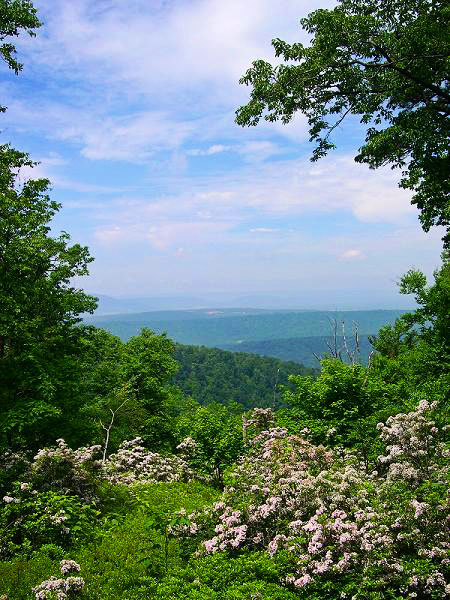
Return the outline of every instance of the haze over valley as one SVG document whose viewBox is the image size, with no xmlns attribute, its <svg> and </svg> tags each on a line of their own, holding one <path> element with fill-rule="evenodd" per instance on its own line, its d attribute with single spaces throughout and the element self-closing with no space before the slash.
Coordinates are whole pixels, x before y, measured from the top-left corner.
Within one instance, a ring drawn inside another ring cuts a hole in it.
<svg viewBox="0 0 450 600">
<path fill-rule="evenodd" d="M 232 351 L 253 353 L 298 362 L 310 367 L 319 367 L 318 358 L 330 352 L 330 345 L 337 348 L 345 359 L 346 352 L 343 332 L 348 339 L 348 344 L 354 345 L 354 332 L 359 332 L 359 359 L 365 363 L 372 349 L 367 336 L 376 334 L 381 327 L 392 324 L 406 311 L 396 310 L 346 311 L 278 310 L 247 308 L 203 308 L 186 310 L 154 310 L 149 312 L 86 316 L 85 323 L 100 327 L 119 337 L 124 341 L 139 334 L 144 327 L 159 334 L 165 333 L 177 343 L 221 348 Z M 336 324 L 336 344 L 334 340 L 334 324 Z"/>
</svg>

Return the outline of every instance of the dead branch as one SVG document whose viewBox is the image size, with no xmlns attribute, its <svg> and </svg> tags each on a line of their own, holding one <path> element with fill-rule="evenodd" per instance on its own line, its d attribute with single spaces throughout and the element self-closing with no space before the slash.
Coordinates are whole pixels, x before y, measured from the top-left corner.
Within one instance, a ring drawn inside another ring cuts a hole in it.
<svg viewBox="0 0 450 600">
<path fill-rule="evenodd" d="M 101 426 L 106 432 L 105 442 L 103 452 L 102 461 L 102 465 L 104 465 L 106 461 L 106 456 L 109 443 L 110 435 L 111 430 L 117 413 L 127 402 L 129 398 L 127 398 L 113 411 L 110 407 L 111 417 L 109 425 L 105 426 L 101 420 L 99 421 Z"/>
</svg>

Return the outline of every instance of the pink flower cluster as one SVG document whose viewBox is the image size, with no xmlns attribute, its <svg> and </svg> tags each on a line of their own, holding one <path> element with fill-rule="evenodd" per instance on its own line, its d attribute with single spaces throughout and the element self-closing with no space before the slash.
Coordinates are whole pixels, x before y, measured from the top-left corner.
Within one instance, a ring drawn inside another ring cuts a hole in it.
<svg viewBox="0 0 450 600">
<path fill-rule="evenodd" d="M 7 509 L 14 509 L 13 505 L 22 504 L 29 506 L 30 499 L 33 502 L 36 509 L 40 514 L 40 526 L 45 525 L 53 530 L 57 529 L 64 536 L 70 534 L 70 529 L 66 523 L 69 518 L 64 509 L 57 509 L 43 502 L 37 491 L 28 483 L 20 483 L 16 485 L 16 492 L 15 497 L 9 496 L 3 496 L 3 502 L 7 505 L 11 505 Z M 24 520 L 24 514 L 22 510 L 14 511 L 9 513 L 10 522 L 9 527 L 19 527 Z M 0 556 L 8 552 L 6 538 L 0 537 Z"/>
<path fill-rule="evenodd" d="M 74 596 L 81 592 L 84 587 L 84 582 L 83 578 L 73 576 L 65 577 L 68 573 L 80 571 L 80 565 L 71 560 L 62 560 L 60 564 L 60 568 L 63 578 L 57 578 L 53 576 L 36 587 L 32 589 L 36 600 L 65 600 Z"/>
<path fill-rule="evenodd" d="M 22 472 L 28 469 L 30 465 L 29 453 L 24 451 L 18 451 L 14 452 L 7 449 L 3 454 L 0 454 L 0 471 L 5 472 L 11 471 L 15 469 L 15 468 L 19 468 Z"/>
<path fill-rule="evenodd" d="M 180 454 L 182 456 L 187 459 L 193 456 L 198 449 L 198 445 L 196 441 L 191 437 L 186 437 L 176 448 Z"/>
<path fill-rule="evenodd" d="M 101 445 L 95 445 L 72 450 L 63 439 L 58 439 L 56 448 L 44 448 L 39 450 L 32 463 L 30 477 L 32 482 L 40 489 L 50 488 L 59 491 L 64 494 L 78 495 L 87 502 L 91 501 L 95 496 L 94 487 L 94 478 L 100 474 L 101 462 L 97 457 L 101 451 Z"/>
<path fill-rule="evenodd" d="M 249 417 L 243 417 L 243 426 L 245 430 L 250 427 L 254 427 L 257 431 L 270 428 L 275 424 L 275 414 L 271 408 L 254 408 L 251 413 Z"/>
<path fill-rule="evenodd" d="M 30 466 L 30 478 L 35 489 L 30 493 L 36 493 L 36 487 L 44 490 L 48 488 L 56 489 L 63 494 L 78 495 L 88 503 L 95 498 L 95 485 L 102 479 L 114 484 L 154 483 L 158 482 L 189 481 L 196 476 L 189 467 L 186 461 L 176 456 L 163 456 L 157 453 L 151 452 L 142 445 L 142 439 L 138 437 L 132 440 L 123 442 L 116 453 L 109 456 L 103 465 L 99 458 L 102 446 L 96 445 L 72 450 L 63 439 L 58 439 L 56 448 L 44 448 L 39 450 Z M 184 450 L 194 448 L 195 441 L 188 437 L 178 448 Z M 3 497 L 4 503 L 17 503 L 21 500 L 9 494 Z M 21 482 L 20 491 L 32 490 L 29 482 Z"/>
<path fill-rule="evenodd" d="M 221 501 L 205 511 L 190 516 L 191 521 L 204 536 L 200 552 L 208 554 L 223 551 L 235 552 L 241 549 L 264 549 L 272 556 L 286 549 L 295 559 L 295 571 L 284 580 L 286 585 L 297 587 L 311 586 L 324 579 L 334 580 L 350 573 L 360 581 L 359 591 L 352 598 L 365 598 L 368 587 L 375 593 L 381 593 L 386 586 L 402 597 L 450 597 L 450 589 L 445 587 L 445 574 L 449 566 L 449 518 L 448 504 L 423 500 L 424 484 L 442 484 L 448 474 L 447 453 L 435 424 L 428 416 L 434 407 L 422 401 L 416 411 L 391 417 L 386 423 L 379 426 L 382 440 L 387 444 L 387 455 L 380 457 L 381 471 L 367 472 L 365 465 L 349 452 L 338 451 L 334 453 L 278 428 L 262 431 L 253 441 L 252 448 L 231 473 Z M 408 475 L 400 479 L 401 466 Z M 399 482 L 406 482 L 405 488 L 398 488 Z"/>
<path fill-rule="evenodd" d="M 80 572 L 80 565 L 74 561 L 72 560 L 62 560 L 60 563 L 60 569 L 63 576 L 67 575 L 68 573 L 75 572 Z"/>
<path fill-rule="evenodd" d="M 380 439 L 386 443 L 387 454 L 379 457 L 380 463 L 388 466 L 387 478 L 391 480 L 404 479 L 416 484 L 429 479 L 432 472 L 440 468 L 441 459 L 449 458 L 450 452 L 438 434 L 439 432 L 434 421 L 426 417 L 436 406 L 424 400 L 419 403 L 417 410 L 406 414 L 401 413 L 388 419 L 386 424 L 379 423 L 377 427 L 380 432 Z"/>
<path fill-rule="evenodd" d="M 175 456 L 163 456 L 157 453 L 151 452 L 142 445 L 142 439 L 138 437 L 129 441 L 123 442 L 116 453 L 111 455 L 104 464 L 103 475 L 110 483 L 131 485 L 135 483 L 147 483 L 189 481 L 194 478 L 194 473 L 183 459 Z"/>
</svg>

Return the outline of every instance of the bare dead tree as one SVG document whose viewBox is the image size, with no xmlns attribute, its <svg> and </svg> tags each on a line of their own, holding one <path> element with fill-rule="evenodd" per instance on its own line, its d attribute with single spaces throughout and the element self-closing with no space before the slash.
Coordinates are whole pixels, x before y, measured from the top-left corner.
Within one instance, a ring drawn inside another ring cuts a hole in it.
<svg viewBox="0 0 450 600">
<path fill-rule="evenodd" d="M 337 336 L 338 327 L 337 320 L 335 319 L 328 318 L 332 329 L 333 335 L 332 344 L 326 339 L 326 344 L 330 352 L 332 357 L 339 360 L 342 360 L 341 351 L 338 345 L 338 334 Z"/>
<path fill-rule="evenodd" d="M 111 413 L 111 417 L 110 421 L 108 425 L 104 425 L 102 421 L 99 421 L 101 426 L 105 431 L 106 433 L 102 459 L 102 465 L 104 465 L 106 461 L 106 456 L 110 438 L 110 433 L 114 423 L 115 417 L 118 411 L 128 402 L 129 398 L 125 398 L 125 399 L 115 410 L 109 409 Z"/>
<path fill-rule="evenodd" d="M 342 332 L 344 348 L 348 358 L 353 367 L 354 365 L 354 354 L 349 348 L 347 342 L 346 334 L 345 329 L 345 323 L 346 322 L 342 321 Z"/>
<path fill-rule="evenodd" d="M 275 408 L 276 394 L 278 383 L 280 370 L 278 367 L 275 382 L 273 388 L 273 405 Z"/>
<path fill-rule="evenodd" d="M 247 423 L 247 419 L 244 413 L 242 416 L 242 425 L 243 443 L 245 448 L 247 444 L 247 427 L 248 427 Z"/>
<path fill-rule="evenodd" d="M 359 337 L 358 324 L 354 321 L 353 320 L 354 332 L 355 348 L 358 355 L 360 355 L 360 341 Z"/>
<path fill-rule="evenodd" d="M 369 371 L 371 366 L 371 362 L 375 351 L 373 350 L 369 353 L 368 362 L 367 368 L 366 375 L 363 382 L 363 387 L 365 387 L 367 383 L 369 374 Z"/>
<path fill-rule="evenodd" d="M 332 340 L 324 340 L 332 358 L 343 362 L 343 353 L 348 359 L 349 363 L 353 366 L 361 364 L 361 345 L 358 324 L 353 320 L 353 329 L 351 339 L 347 335 L 345 325 L 345 321 L 342 321 L 341 328 L 342 346 L 339 342 L 338 329 L 338 324 L 337 319 L 329 319 L 330 326 L 332 330 Z M 373 354 L 371 351 L 369 358 L 368 367 L 370 367 Z M 317 354 L 313 352 L 316 359 L 320 362 L 320 358 Z"/>
<path fill-rule="evenodd" d="M 318 354 L 313 351 L 313 353 L 312 351 L 313 355 L 320 364 L 321 362 L 321 358 Z"/>
<path fill-rule="evenodd" d="M 359 337 L 358 324 L 353 320 L 353 336 L 352 334 L 353 342 L 353 349 L 350 348 L 347 339 L 345 327 L 345 323 L 346 322 L 342 321 L 342 330 L 343 342 L 346 353 L 349 360 L 352 366 L 355 366 L 356 364 L 360 364 L 360 342 Z"/>
</svg>

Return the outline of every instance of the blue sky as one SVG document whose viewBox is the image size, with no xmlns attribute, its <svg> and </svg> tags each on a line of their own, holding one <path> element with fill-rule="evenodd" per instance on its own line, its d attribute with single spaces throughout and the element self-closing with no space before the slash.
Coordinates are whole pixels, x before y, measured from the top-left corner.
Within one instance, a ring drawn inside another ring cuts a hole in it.
<svg viewBox="0 0 450 600">
<path fill-rule="evenodd" d="M 305 120 L 300 115 L 290 126 L 263 123 L 260 127 L 243 129 L 234 124 L 234 110 L 248 99 L 248 90 L 237 81 L 255 58 L 274 58 L 270 43 L 273 36 L 292 41 L 305 39 L 297 20 L 326 2 L 283 0 L 127 0 L 34 0 L 43 24 L 36 39 L 21 39 L 17 44 L 25 68 L 18 78 L 2 66 L 0 94 L 9 111 L 2 117 L 2 138 L 41 161 L 33 176 L 47 176 L 52 182 L 52 197 L 64 204 L 52 227 L 70 232 L 73 240 L 89 247 L 95 259 L 89 278 L 80 282 L 88 291 L 116 296 L 194 295 L 215 298 L 233 298 L 254 293 L 298 298 L 298 307 L 383 307 L 409 306 L 405 299 L 398 296 L 395 283 L 409 267 L 419 267 L 429 274 L 439 264 L 440 232 L 422 233 L 409 193 L 397 188 L 398 173 L 387 170 L 372 171 L 352 161 L 363 134 L 356 120 L 343 125 L 338 133 L 339 150 L 317 163 L 308 162 L 311 151 Z"/>
</svg>

